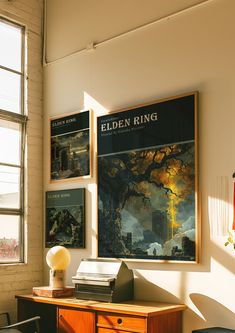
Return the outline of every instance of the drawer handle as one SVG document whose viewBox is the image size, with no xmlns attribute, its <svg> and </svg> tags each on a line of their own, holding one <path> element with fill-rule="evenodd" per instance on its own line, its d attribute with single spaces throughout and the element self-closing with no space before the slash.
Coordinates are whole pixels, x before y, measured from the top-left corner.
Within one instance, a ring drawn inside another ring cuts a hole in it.
<svg viewBox="0 0 235 333">
<path fill-rule="evenodd" d="M 119 325 L 122 324 L 122 320 L 123 319 L 119 318 L 118 317 L 117 322 Z"/>
</svg>

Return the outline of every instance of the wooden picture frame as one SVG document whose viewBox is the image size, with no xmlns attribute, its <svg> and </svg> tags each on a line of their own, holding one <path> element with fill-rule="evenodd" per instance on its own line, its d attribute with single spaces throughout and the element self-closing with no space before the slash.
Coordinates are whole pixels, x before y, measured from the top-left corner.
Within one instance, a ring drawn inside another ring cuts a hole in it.
<svg viewBox="0 0 235 333">
<path fill-rule="evenodd" d="M 50 155 L 51 155 L 50 162 L 50 182 L 89 178 L 92 174 L 91 131 L 91 110 L 79 112 L 52 118 L 50 121 L 50 140 L 51 144 Z"/>
<path fill-rule="evenodd" d="M 98 146 L 98 257 L 107 257 L 123 258 L 127 260 L 147 260 L 168 263 L 197 263 L 199 259 L 200 236 L 198 197 L 198 177 L 197 106 L 198 92 L 193 92 L 187 94 L 156 101 L 151 103 L 114 112 L 97 118 Z"/>
<path fill-rule="evenodd" d="M 52 191 L 46 191 L 46 214 L 45 241 L 45 246 L 48 248 L 58 245 L 64 246 L 68 248 L 85 248 L 85 188 L 79 188 L 77 189 L 72 189 Z"/>
</svg>

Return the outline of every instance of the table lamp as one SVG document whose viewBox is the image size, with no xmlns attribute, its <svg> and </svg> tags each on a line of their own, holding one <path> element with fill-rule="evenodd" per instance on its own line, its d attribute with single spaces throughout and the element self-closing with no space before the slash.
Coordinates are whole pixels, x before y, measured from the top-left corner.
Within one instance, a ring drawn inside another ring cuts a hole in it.
<svg viewBox="0 0 235 333">
<path fill-rule="evenodd" d="M 46 261 L 48 265 L 50 268 L 50 288 L 65 288 L 65 271 L 68 266 L 70 262 L 70 255 L 69 250 L 62 246 L 53 246 L 48 252 L 46 256 Z"/>
</svg>

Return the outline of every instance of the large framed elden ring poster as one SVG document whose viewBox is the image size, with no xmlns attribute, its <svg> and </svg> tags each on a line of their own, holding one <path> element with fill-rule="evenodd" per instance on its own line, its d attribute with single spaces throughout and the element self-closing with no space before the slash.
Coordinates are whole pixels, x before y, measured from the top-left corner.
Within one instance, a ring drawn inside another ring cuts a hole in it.
<svg viewBox="0 0 235 333">
<path fill-rule="evenodd" d="M 152 103 L 114 112 L 98 117 L 97 121 L 98 143 L 98 257 L 111 258 L 121 258 L 137 260 L 149 260 L 163 262 L 175 262 L 198 263 L 199 242 L 198 176 L 197 127 L 197 102 L 198 94 L 195 92 L 158 101 Z"/>
</svg>

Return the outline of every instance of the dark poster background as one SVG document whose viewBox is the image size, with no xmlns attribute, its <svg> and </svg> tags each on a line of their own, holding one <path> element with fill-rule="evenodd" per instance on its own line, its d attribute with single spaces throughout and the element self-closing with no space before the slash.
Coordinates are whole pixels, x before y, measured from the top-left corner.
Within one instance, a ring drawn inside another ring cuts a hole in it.
<svg viewBox="0 0 235 333">
<path fill-rule="evenodd" d="M 63 179 L 90 175 L 90 119 L 89 111 L 79 113 L 51 120 L 51 180 L 59 180 Z"/>
<path fill-rule="evenodd" d="M 195 93 L 187 96 L 171 99 L 165 101 L 99 117 L 97 122 L 98 130 L 98 198 L 99 202 L 98 221 L 98 256 L 103 257 L 113 257 L 141 259 L 157 259 L 183 261 L 196 261 L 195 234 L 195 141 Z"/>
<path fill-rule="evenodd" d="M 85 191 L 84 189 L 71 189 L 67 190 L 50 191 L 46 192 L 46 247 L 52 247 L 56 245 L 62 245 L 66 247 L 73 248 L 85 248 Z"/>
</svg>

